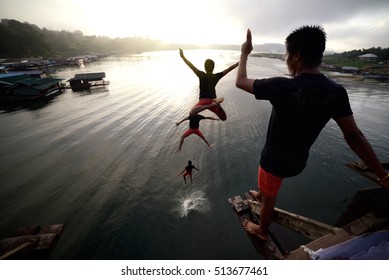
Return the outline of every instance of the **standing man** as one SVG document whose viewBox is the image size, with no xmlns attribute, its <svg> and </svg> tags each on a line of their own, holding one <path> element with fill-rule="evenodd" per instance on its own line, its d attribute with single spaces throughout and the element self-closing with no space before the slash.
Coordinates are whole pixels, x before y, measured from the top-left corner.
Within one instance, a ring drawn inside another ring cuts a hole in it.
<svg viewBox="0 0 389 280">
<path fill-rule="evenodd" d="M 258 173 L 258 182 L 259 192 L 252 192 L 257 199 L 262 201 L 260 220 L 260 225 L 245 220 L 244 226 L 247 231 L 263 240 L 267 240 L 269 227 L 272 220 L 276 199 L 284 178 L 295 176 L 304 170 L 308 157 L 310 148 L 328 121 L 333 118 L 343 133 L 344 139 L 350 147 L 371 169 L 376 175 L 378 180 L 383 187 L 389 188 L 389 177 L 379 161 L 371 146 L 358 127 L 354 119 L 345 88 L 331 80 L 321 73 L 320 68 L 326 42 L 326 34 L 321 26 L 304 26 L 292 32 L 286 39 L 286 62 L 292 78 L 278 77 L 266 79 L 251 79 L 247 77 L 247 59 L 253 49 L 251 31 L 247 29 L 247 37 L 241 48 L 241 55 L 236 78 L 236 87 L 254 95 L 256 99 L 269 101 L 273 106 L 268 128 L 266 141 L 261 154 L 260 165 Z"/>
<path fill-rule="evenodd" d="M 180 56 L 183 60 L 188 66 L 196 75 L 199 79 L 199 102 L 194 106 L 190 112 L 191 115 L 194 115 L 206 109 L 208 109 L 215 113 L 219 118 L 220 120 L 225 121 L 227 118 L 226 114 L 224 110 L 220 104 L 224 99 L 217 99 L 216 92 L 216 85 L 222 77 L 223 77 L 238 66 L 239 63 L 236 63 L 223 71 L 215 74 L 213 72 L 215 64 L 213 60 L 209 59 L 206 60 L 204 65 L 205 69 L 205 72 L 199 70 L 185 57 L 182 49 L 179 49 Z"/>
</svg>

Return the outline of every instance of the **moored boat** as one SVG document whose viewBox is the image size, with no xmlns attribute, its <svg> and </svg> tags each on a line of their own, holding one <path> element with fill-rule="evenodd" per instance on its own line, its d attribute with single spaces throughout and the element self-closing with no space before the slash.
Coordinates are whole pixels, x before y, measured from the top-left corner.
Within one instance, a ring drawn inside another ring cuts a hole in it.
<svg viewBox="0 0 389 280">
<path fill-rule="evenodd" d="M 42 78 L 29 76 L 30 75 L 21 74 L 23 75 L 16 75 L 7 77 L 0 79 L 1 87 L 2 97 L 11 100 L 33 100 L 37 99 L 51 96 L 57 94 L 61 92 L 61 88 L 60 83 L 63 79 L 59 78 L 49 77 Z"/>
<path fill-rule="evenodd" d="M 75 91 L 89 89 L 93 87 L 109 85 L 109 81 L 104 80 L 105 76 L 107 75 L 103 72 L 99 72 L 95 73 L 87 73 L 77 74 L 72 78 L 68 80 L 69 83 L 72 90 Z"/>
</svg>

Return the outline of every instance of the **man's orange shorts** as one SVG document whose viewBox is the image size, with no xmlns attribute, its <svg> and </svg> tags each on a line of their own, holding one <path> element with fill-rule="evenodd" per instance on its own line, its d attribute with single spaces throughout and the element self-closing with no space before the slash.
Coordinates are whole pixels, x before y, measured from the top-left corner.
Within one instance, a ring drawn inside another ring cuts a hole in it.
<svg viewBox="0 0 389 280">
<path fill-rule="evenodd" d="M 202 132 L 198 129 L 190 129 L 190 128 L 184 132 L 183 137 L 185 138 L 192 134 L 195 134 L 202 138 L 204 138 L 204 136 Z"/>
<path fill-rule="evenodd" d="M 207 109 L 209 110 L 216 114 L 220 119 L 225 119 L 226 117 L 226 115 L 223 109 L 220 108 L 222 107 L 217 106 Z M 207 98 L 201 98 L 203 99 L 199 99 L 199 100 L 192 108 L 192 109 L 200 106 L 212 104 L 214 100 L 215 99 Z"/>
<path fill-rule="evenodd" d="M 281 187 L 283 180 L 283 178 L 278 177 L 271 174 L 267 172 L 259 166 L 258 175 L 258 187 L 261 193 L 267 195 L 267 196 L 276 197 Z"/>
</svg>

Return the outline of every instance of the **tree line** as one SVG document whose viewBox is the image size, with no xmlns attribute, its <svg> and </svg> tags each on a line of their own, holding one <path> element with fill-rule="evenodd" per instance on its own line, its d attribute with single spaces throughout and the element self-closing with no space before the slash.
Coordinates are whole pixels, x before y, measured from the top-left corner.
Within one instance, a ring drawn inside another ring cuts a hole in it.
<svg viewBox="0 0 389 280">
<path fill-rule="evenodd" d="M 35 25 L 26 22 L 22 23 L 16 20 L 8 19 L 2 19 L 0 23 L 0 58 L 43 57 L 48 58 L 65 57 L 89 54 L 97 55 L 102 54 L 124 52 L 139 52 L 161 50 L 172 48 L 177 48 L 177 46 L 164 44 L 161 41 L 138 37 L 129 38 L 112 38 L 105 36 L 86 36 L 80 31 L 69 32 L 64 30 L 60 31 L 55 31 L 44 28 L 42 29 Z"/>
<path fill-rule="evenodd" d="M 336 56 L 348 59 L 354 59 L 358 57 L 359 56 L 366 54 L 373 54 L 377 56 L 377 60 L 380 61 L 389 61 L 389 48 L 375 47 L 371 47 L 373 48 L 365 49 L 353 50 L 344 52 L 339 54 L 333 54 L 331 55 L 336 57 Z"/>
<path fill-rule="evenodd" d="M 196 46 L 169 44 L 147 38 L 136 37 L 118 38 L 112 38 L 105 36 L 85 36 L 82 31 L 69 32 L 64 30 L 60 31 L 55 31 L 44 28 L 40 28 L 36 25 L 11 19 L 2 19 L 0 23 L 0 58 L 42 57 L 49 58 L 65 57 L 88 54 L 95 55 L 111 53 L 133 53 L 151 51 L 178 49 L 179 47 L 190 48 L 195 48 Z M 376 48 L 349 51 L 342 53 L 333 55 L 348 58 L 355 58 L 362 54 L 371 53 L 377 55 L 380 61 L 389 61 L 389 48 L 374 47 Z M 213 47 L 239 50 L 240 46 L 220 46 L 213 46 Z"/>
</svg>

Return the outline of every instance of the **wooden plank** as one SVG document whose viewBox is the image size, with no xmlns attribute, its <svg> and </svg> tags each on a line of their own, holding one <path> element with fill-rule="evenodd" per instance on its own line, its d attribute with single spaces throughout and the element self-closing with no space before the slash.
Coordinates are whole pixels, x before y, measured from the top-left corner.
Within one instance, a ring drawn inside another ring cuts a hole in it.
<svg viewBox="0 0 389 280">
<path fill-rule="evenodd" d="M 323 249 L 340 243 L 348 240 L 354 237 L 346 232 L 346 231 L 342 229 L 339 229 L 333 233 L 330 233 L 315 240 L 305 245 L 307 248 L 313 251 L 316 251 L 322 248 Z M 304 247 L 300 247 L 285 257 L 285 259 L 290 260 L 309 260 L 310 258 L 308 253 L 304 251 Z"/>
<path fill-rule="evenodd" d="M 31 238 L 31 239 L 25 242 L 13 249 L 9 251 L 0 256 L 0 260 L 13 259 L 27 259 L 33 248 L 37 243 L 39 240 L 39 238 Z"/>
<path fill-rule="evenodd" d="M 249 207 L 246 201 L 244 201 L 239 195 L 234 197 L 228 200 L 231 205 L 232 203 L 232 205 L 234 209 L 238 214 L 249 210 Z"/>
<path fill-rule="evenodd" d="M 54 248 L 58 240 L 64 229 L 64 224 L 56 224 L 54 225 L 47 225 L 42 227 L 37 225 L 26 226 L 18 229 L 14 235 L 14 236 L 0 240 L 0 254 L 3 258 L 22 259 L 47 259 Z"/>
<path fill-rule="evenodd" d="M 39 233 L 39 232 L 41 229 L 42 228 L 38 225 L 31 225 L 29 226 L 25 226 L 17 229 L 16 234 L 15 232 L 14 236 L 20 236 L 33 235 Z"/>
<path fill-rule="evenodd" d="M 38 250 L 49 249 L 54 243 L 56 239 L 57 235 L 56 233 L 50 233 L 46 234 L 42 234 L 23 236 L 5 238 L 0 241 L 0 249 L 3 251 L 8 251 L 24 243 L 25 243 L 34 238 L 38 238 L 40 240 L 39 241 L 34 248 L 34 249 Z"/>
<path fill-rule="evenodd" d="M 266 259 L 282 259 L 285 253 L 281 250 L 275 241 L 271 232 L 269 235 L 269 239 L 265 242 L 259 239 L 258 237 L 247 232 L 247 234 L 252 244 L 258 253 Z M 247 199 L 244 199 L 240 196 L 236 196 L 227 200 L 232 206 L 237 216 L 242 228 L 244 228 L 243 223 L 246 219 L 254 223 L 258 224 L 259 220 L 258 216 L 254 215 L 249 211 L 250 209 L 248 205 Z M 246 193 L 244 196 L 252 199 L 253 197 L 249 194 Z"/>
<path fill-rule="evenodd" d="M 38 232 L 41 234 L 56 233 L 54 234 L 61 235 L 62 233 L 64 228 L 64 224 L 57 224 L 53 225 L 46 225 Z"/>
<path fill-rule="evenodd" d="M 371 180 L 377 184 L 381 186 L 381 185 L 376 176 L 365 163 L 361 162 L 348 162 L 350 163 L 346 163 L 346 166 L 352 169 L 363 176 Z M 389 169 L 389 163 L 385 162 L 383 162 L 381 163 L 384 169 L 387 170 Z"/>
<path fill-rule="evenodd" d="M 39 237 L 39 241 L 36 247 L 34 248 L 37 250 L 44 250 L 49 249 L 53 247 L 57 239 L 57 234 L 55 233 L 49 233 L 47 234 L 40 234 L 35 236 L 38 237 Z"/>
<path fill-rule="evenodd" d="M 384 224 L 385 225 L 389 223 L 389 217 L 379 217 L 373 212 L 371 212 L 350 223 L 343 227 L 344 230 L 350 234 L 355 236 L 360 235 L 369 231 L 375 230 L 378 228 L 382 228 Z"/>
<path fill-rule="evenodd" d="M 389 217 L 377 217 L 372 211 L 362 217 L 350 223 L 342 228 L 336 230 L 332 233 L 330 233 L 307 244 L 304 246 L 311 250 L 316 251 L 320 249 L 324 249 L 340 243 L 344 242 L 369 231 L 380 227 L 384 224 L 387 224 L 389 221 Z M 290 253 L 285 259 L 309 259 L 309 255 L 300 246 L 300 248 Z"/>
<path fill-rule="evenodd" d="M 313 240 L 329 233 L 332 233 L 337 229 L 334 227 L 326 224 L 303 216 L 288 212 L 278 208 L 274 208 L 274 219 L 273 221 L 290 229 L 301 234 L 310 239 Z M 261 203 L 253 200 L 249 200 L 248 202 L 253 212 L 259 215 L 260 213 Z"/>
</svg>

